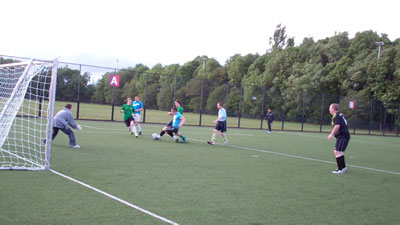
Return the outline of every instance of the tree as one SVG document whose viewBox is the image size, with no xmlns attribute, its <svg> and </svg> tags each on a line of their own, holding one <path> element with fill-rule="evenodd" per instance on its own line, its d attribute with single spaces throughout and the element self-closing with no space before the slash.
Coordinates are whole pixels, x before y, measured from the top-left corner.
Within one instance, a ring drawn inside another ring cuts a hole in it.
<svg viewBox="0 0 400 225">
<path fill-rule="evenodd" d="M 243 79 L 247 73 L 249 68 L 259 56 L 258 55 L 258 54 L 255 55 L 249 54 L 243 57 L 239 54 L 236 54 L 228 60 L 227 64 L 225 65 L 227 69 L 228 74 L 229 82 L 235 85 L 235 86 L 239 86 Z"/>
<path fill-rule="evenodd" d="M 286 37 L 287 39 L 286 31 L 286 27 L 281 25 L 282 24 L 278 24 L 274 32 L 273 36 L 269 38 L 269 44 L 272 46 L 270 50 L 267 50 L 267 54 L 270 51 L 278 50 L 282 50 L 286 45 Z M 293 45 L 295 41 L 291 40 L 290 40 L 290 44 Z"/>
</svg>

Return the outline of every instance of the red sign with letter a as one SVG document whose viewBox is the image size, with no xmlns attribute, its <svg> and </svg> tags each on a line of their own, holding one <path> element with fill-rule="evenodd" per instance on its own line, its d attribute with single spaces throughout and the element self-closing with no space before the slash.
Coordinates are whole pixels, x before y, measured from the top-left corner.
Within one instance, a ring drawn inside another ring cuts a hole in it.
<svg viewBox="0 0 400 225">
<path fill-rule="evenodd" d="M 110 75 L 109 80 L 109 86 L 119 87 L 119 82 L 120 78 L 119 75 Z"/>
</svg>

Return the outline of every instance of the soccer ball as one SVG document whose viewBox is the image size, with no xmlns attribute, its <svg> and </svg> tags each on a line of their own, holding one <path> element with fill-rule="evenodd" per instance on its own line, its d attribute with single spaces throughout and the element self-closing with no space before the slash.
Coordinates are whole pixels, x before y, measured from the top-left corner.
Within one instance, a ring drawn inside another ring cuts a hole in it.
<svg viewBox="0 0 400 225">
<path fill-rule="evenodd" d="M 160 136 L 156 133 L 153 133 L 152 136 L 153 141 L 154 140 L 158 140 L 159 139 L 158 136 Z"/>
</svg>

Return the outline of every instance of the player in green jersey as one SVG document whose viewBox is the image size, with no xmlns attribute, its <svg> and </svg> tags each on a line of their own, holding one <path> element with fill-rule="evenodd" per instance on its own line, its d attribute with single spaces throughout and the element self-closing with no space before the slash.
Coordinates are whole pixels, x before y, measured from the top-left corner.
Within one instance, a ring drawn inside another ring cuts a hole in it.
<svg viewBox="0 0 400 225">
<path fill-rule="evenodd" d="M 134 120 L 132 116 L 133 110 L 134 112 L 134 108 L 132 105 L 132 100 L 131 98 L 127 98 L 127 103 L 123 105 L 120 111 L 122 113 L 124 113 L 123 118 L 125 124 L 128 128 L 128 129 L 131 133 L 131 135 L 135 134 L 136 138 L 138 138 L 138 134 L 137 133 L 136 128 L 134 125 Z"/>
</svg>

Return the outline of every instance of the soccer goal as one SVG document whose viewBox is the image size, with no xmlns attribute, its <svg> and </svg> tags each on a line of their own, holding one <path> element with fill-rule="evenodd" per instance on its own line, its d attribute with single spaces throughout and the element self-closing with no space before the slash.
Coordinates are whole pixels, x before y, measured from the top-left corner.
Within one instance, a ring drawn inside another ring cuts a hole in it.
<svg viewBox="0 0 400 225">
<path fill-rule="evenodd" d="M 58 60 L 51 61 L 42 61 L 32 60 L 24 62 L 0 65 L 0 170 L 45 170 L 50 168 L 50 159 L 52 130 L 55 95 Z"/>
</svg>

